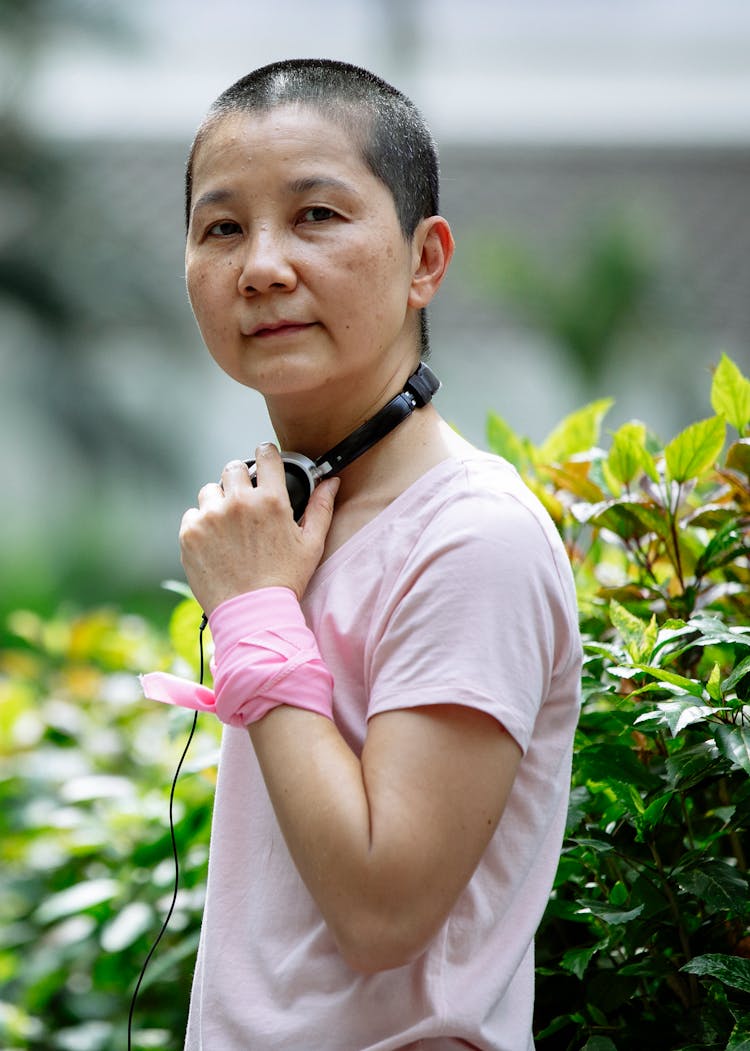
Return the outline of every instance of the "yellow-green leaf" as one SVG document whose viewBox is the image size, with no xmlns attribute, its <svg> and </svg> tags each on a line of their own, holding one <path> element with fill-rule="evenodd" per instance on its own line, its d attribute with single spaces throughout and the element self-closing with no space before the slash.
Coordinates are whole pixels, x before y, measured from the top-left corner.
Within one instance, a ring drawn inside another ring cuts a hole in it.
<svg viewBox="0 0 750 1051">
<path fill-rule="evenodd" d="M 658 629 L 654 615 L 648 623 L 632 614 L 616 600 L 611 600 L 609 607 L 610 618 L 613 625 L 619 633 L 627 651 L 631 658 L 636 664 L 648 658 L 652 652 L 657 640 Z"/>
<path fill-rule="evenodd" d="M 658 477 L 656 467 L 652 456 L 646 447 L 646 426 L 638 421 L 629 421 L 613 434 L 612 445 L 605 465 L 617 481 L 627 486 L 640 475 L 645 473 L 655 481 Z"/>
<path fill-rule="evenodd" d="M 721 683 L 721 670 L 718 663 L 714 663 L 712 670 L 706 685 L 706 689 L 709 696 L 714 702 L 721 702 L 722 698 Z"/>
<path fill-rule="evenodd" d="M 750 380 L 744 376 L 738 366 L 724 353 L 714 373 L 711 391 L 711 404 L 717 414 L 721 416 L 742 435 L 750 424 Z"/>
<path fill-rule="evenodd" d="M 590 463 L 585 461 L 569 461 L 563 466 L 547 465 L 540 469 L 540 475 L 543 481 L 549 478 L 558 489 L 572 494 L 580 500 L 592 503 L 604 501 L 605 495 L 601 488 L 590 478 Z"/>
<path fill-rule="evenodd" d="M 602 420 L 613 403 L 613 399 L 605 398 L 593 402 L 566 417 L 548 436 L 539 451 L 542 463 L 564 463 L 576 454 L 586 451 L 598 443 Z"/>
<path fill-rule="evenodd" d="M 199 665 L 199 626 L 203 615 L 200 606 L 194 598 L 188 598 L 179 603 L 175 608 L 170 618 L 169 629 L 170 640 L 177 655 L 187 662 L 189 666 L 196 670 Z M 208 643 L 204 636 L 204 646 Z"/>
<path fill-rule="evenodd" d="M 644 448 L 646 432 L 645 425 L 636 421 L 632 421 L 625 424 L 614 434 L 607 462 L 608 467 L 619 482 L 629 485 L 641 468 L 641 452 Z"/>
<path fill-rule="evenodd" d="M 488 443 L 491 451 L 507 460 L 521 471 L 528 458 L 524 440 L 516 434 L 507 422 L 500 416 L 491 412 L 488 416 L 486 428 Z"/>
<path fill-rule="evenodd" d="M 665 460 L 668 475 L 671 481 L 682 482 L 695 478 L 714 465 L 719 457 L 724 445 L 726 424 L 723 418 L 716 416 L 695 423 L 689 426 L 673 439 L 665 448 Z"/>
</svg>

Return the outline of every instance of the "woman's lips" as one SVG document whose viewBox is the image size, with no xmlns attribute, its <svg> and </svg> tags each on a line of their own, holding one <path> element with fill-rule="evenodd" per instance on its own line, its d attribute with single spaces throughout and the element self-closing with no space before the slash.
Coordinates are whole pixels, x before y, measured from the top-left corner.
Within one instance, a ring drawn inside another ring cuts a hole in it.
<svg viewBox="0 0 750 1051">
<path fill-rule="evenodd" d="M 257 327 L 250 332 L 250 336 L 254 338 L 268 338 L 296 334 L 310 327 L 312 323 L 308 323 L 289 321 L 281 321 L 265 325 L 261 325 Z"/>
</svg>

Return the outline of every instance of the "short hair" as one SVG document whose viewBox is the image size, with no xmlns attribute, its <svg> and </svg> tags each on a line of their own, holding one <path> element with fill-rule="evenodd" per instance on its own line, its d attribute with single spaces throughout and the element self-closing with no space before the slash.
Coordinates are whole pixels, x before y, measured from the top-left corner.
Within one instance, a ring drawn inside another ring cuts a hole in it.
<svg viewBox="0 0 750 1051">
<path fill-rule="evenodd" d="M 367 167 L 390 191 L 403 237 L 410 241 L 421 219 L 439 214 L 439 165 L 436 145 L 422 114 L 407 96 L 371 72 L 350 64 L 330 59 L 290 59 L 269 64 L 242 77 L 223 92 L 213 103 L 194 140 L 187 163 L 185 203 L 186 225 L 189 224 L 194 161 L 198 148 L 215 122 L 234 112 L 267 112 L 276 107 L 295 103 L 308 106 L 341 125 L 351 134 Z M 429 353 L 429 338 L 426 311 L 420 310 L 421 353 L 424 358 Z"/>
</svg>

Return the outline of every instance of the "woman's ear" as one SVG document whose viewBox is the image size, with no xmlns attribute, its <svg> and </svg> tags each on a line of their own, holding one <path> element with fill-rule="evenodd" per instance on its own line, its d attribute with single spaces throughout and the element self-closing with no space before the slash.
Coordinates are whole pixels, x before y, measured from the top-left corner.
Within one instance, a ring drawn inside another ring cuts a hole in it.
<svg viewBox="0 0 750 1051">
<path fill-rule="evenodd" d="M 412 242 L 414 268 L 408 302 L 409 306 L 416 309 L 425 308 L 431 301 L 443 280 L 454 251 L 454 240 L 448 223 L 443 217 L 435 215 L 421 220 L 414 234 Z"/>
</svg>

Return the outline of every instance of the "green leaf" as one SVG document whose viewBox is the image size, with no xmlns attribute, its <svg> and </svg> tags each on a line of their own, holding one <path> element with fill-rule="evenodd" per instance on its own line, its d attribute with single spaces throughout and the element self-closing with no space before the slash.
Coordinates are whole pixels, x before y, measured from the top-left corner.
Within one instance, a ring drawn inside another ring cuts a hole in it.
<svg viewBox="0 0 750 1051">
<path fill-rule="evenodd" d="M 655 646 L 658 634 L 658 627 L 654 615 L 648 623 L 630 613 L 626 608 L 613 599 L 609 605 L 609 611 L 611 622 L 621 636 L 627 651 L 633 661 L 637 663 L 650 656 Z"/>
<path fill-rule="evenodd" d="M 635 720 L 635 725 L 650 722 L 662 722 L 667 725 L 673 737 L 677 735 L 678 727 L 684 725 L 683 716 L 686 711 L 692 713 L 696 706 L 692 700 L 684 697 L 672 700 L 659 702 L 655 710 L 639 715 Z"/>
<path fill-rule="evenodd" d="M 612 843 L 609 839 L 605 840 L 601 840 L 583 837 L 575 837 L 572 841 L 575 845 L 587 850 L 593 851 L 596 854 L 605 854 L 611 852 L 612 848 Z"/>
<path fill-rule="evenodd" d="M 627 784 L 616 778 L 611 778 L 607 783 L 608 792 L 612 794 L 622 806 L 623 812 L 629 816 L 636 827 L 641 828 L 641 820 L 646 808 L 640 793 L 632 784 Z"/>
<path fill-rule="evenodd" d="M 746 530 L 737 516 L 733 516 L 731 520 L 726 522 L 714 535 L 704 549 L 695 567 L 695 575 L 699 577 L 748 554 L 748 545 L 745 534 Z"/>
<path fill-rule="evenodd" d="M 714 738 L 722 755 L 750 775 L 750 726 L 732 726 L 723 724 L 715 729 Z"/>
<path fill-rule="evenodd" d="M 497 414 L 491 412 L 488 416 L 486 426 L 487 438 L 490 450 L 508 461 L 519 470 L 525 466 L 529 458 L 528 442 L 516 434 L 507 422 Z"/>
<path fill-rule="evenodd" d="M 716 978 L 726 985 L 750 993 L 750 960 L 723 954 L 708 954 L 696 957 L 683 966 L 680 970 L 700 976 Z"/>
<path fill-rule="evenodd" d="M 712 740 L 709 739 L 690 749 L 684 749 L 668 757 L 665 765 L 668 781 L 671 786 L 685 792 L 695 785 L 699 785 L 715 774 L 718 766 L 722 765 L 722 760 L 716 755 Z"/>
<path fill-rule="evenodd" d="M 729 644 L 733 646 L 750 646 L 750 628 L 742 626 L 728 626 L 718 618 L 705 613 L 699 613 L 690 618 L 688 625 L 700 633 L 701 637 L 695 640 L 691 645 Z"/>
<path fill-rule="evenodd" d="M 742 435 L 750 423 L 750 381 L 743 375 L 738 367 L 726 354 L 722 354 L 721 360 L 714 373 L 711 390 L 711 404 L 715 412 L 724 418 Z"/>
<path fill-rule="evenodd" d="M 169 634 L 171 643 L 177 655 L 183 659 L 192 669 L 197 670 L 199 663 L 199 628 L 202 616 L 202 609 L 195 599 L 191 597 L 184 600 L 177 605 L 172 613 L 169 625 Z M 206 629 L 203 642 L 205 648 L 207 645 L 210 631 Z"/>
<path fill-rule="evenodd" d="M 673 792 L 667 792 L 652 801 L 641 816 L 641 824 L 644 829 L 653 829 L 661 820 L 667 808 L 673 797 Z"/>
<path fill-rule="evenodd" d="M 588 911 L 597 918 L 608 924 L 615 926 L 624 926 L 636 919 L 642 912 L 645 908 L 645 904 L 641 904 L 632 909 L 626 910 L 614 909 L 607 904 L 591 901 L 581 901 L 582 908 L 582 912 Z"/>
<path fill-rule="evenodd" d="M 699 705 L 695 705 L 684 710 L 678 720 L 674 730 L 675 737 L 683 730 L 698 723 L 707 721 L 713 717 L 717 709 L 710 706 Z"/>
<path fill-rule="evenodd" d="M 731 691 L 747 676 L 750 675 L 750 656 L 743 659 L 732 671 L 721 684 L 722 690 L 725 694 Z"/>
<path fill-rule="evenodd" d="M 551 462 L 564 463 L 576 454 L 587 451 L 598 443 L 602 420 L 614 402 L 610 397 L 593 402 L 566 417 L 550 434 L 543 443 L 539 451 L 542 462 Z"/>
<path fill-rule="evenodd" d="M 703 697 L 703 686 L 702 682 L 690 679 L 673 672 L 654 666 L 643 664 L 636 664 L 637 669 L 651 675 L 659 681 L 666 683 L 679 688 L 692 696 L 699 697 Z"/>
<path fill-rule="evenodd" d="M 45 924 L 101 904 L 112 899 L 120 891 L 120 885 L 116 880 L 103 878 L 86 881 L 60 891 L 46 899 L 35 912 L 35 919 L 41 924 Z"/>
<path fill-rule="evenodd" d="M 617 907 L 623 906 L 628 901 L 628 887 L 621 881 L 617 881 L 610 890 L 609 896 L 609 900 L 611 904 Z"/>
<path fill-rule="evenodd" d="M 582 1026 L 586 1024 L 586 1020 L 580 1012 L 576 1012 L 571 1014 L 559 1016 L 553 1020 L 550 1024 L 540 1031 L 536 1033 L 536 1039 L 539 1043 L 572 1023 L 577 1026 Z"/>
<path fill-rule="evenodd" d="M 576 505 L 572 508 L 573 515 L 580 522 L 588 522 L 595 527 L 607 529 L 626 540 L 639 538 L 649 531 L 649 527 L 643 524 L 638 513 L 639 505 L 633 500 L 622 500 L 608 503 Z"/>
<path fill-rule="evenodd" d="M 119 952 L 131 945 L 142 935 L 152 929 L 154 922 L 154 916 L 151 908 L 142 902 L 131 902 L 115 914 L 112 920 L 103 927 L 100 938 L 101 945 L 105 952 L 110 953 Z"/>
<path fill-rule="evenodd" d="M 586 1043 L 580 1051 L 617 1051 L 617 1046 L 610 1038 L 598 1035 L 589 1038 Z"/>
<path fill-rule="evenodd" d="M 592 1003 L 587 1003 L 586 1007 L 592 1019 L 597 1026 L 608 1027 L 609 1023 L 606 1014 L 596 1005 Z M 592 1050 L 591 1045 L 594 1045 L 593 1051 L 604 1051 L 611 1043 L 610 1039 L 597 1036 L 590 1038 L 585 1046 Z M 605 1046 L 603 1047 L 601 1041 L 605 1040 Z"/>
<path fill-rule="evenodd" d="M 685 525 L 713 530 L 718 530 L 729 522 L 736 522 L 737 518 L 736 509 L 718 504 L 704 504 L 693 513 L 689 513 L 682 519 Z"/>
<path fill-rule="evenodd" d="M 689 425 L 666 446 L 664 452 L 668 477 L 672 481 L 680 483 L 697 477 L 714 465 L 718 459 L 724 446 L 726 424 L 723 418 L 716 416 Z"/>
<path fill-rule="evenodd" d="M 750 1012 L 743 1011 L 739 1011 L 733 1006 L 732 1010 L 736 1023 L 726 1046 L 725 1051 L 750 1051 Z"/>
<path fill-rule="evenodd" d="M 641 473 L 645 473 L 655 481 L 658 476 L 653 458 L 646 448 L 646 426 L 638 421 L 632 421 L 625 424 L 613 434 L 612 444 L 606 462 L 607 468 L 614 478 L 625 486 L 629 486 Z"/>
<path fill-rule="evenodd" d="M 703 857 L 700 862 L 700 867 L 675 873 L 676 879 L 681 888 L 697 897 L 709 913 L 729 912 L 740 915 L 746 911 L 748 899 L 748 882 L 736 869 L 721 860 Z"/>
<path fill-rule="evenodd" d="M 560 965 L 562 969 L 574 974 L 577 978 L 582 979 L 588 965 L 598 949 L 598 945 L 596 945 L 567 950 L 563 955 L 560 961 Z"/>
<path fill-rule="evenodd" d="M 627 746 L 614 743 L 597 742 L 579 749 L 577 756 L 576 769 L 581 779 L 596 783 L 608 784 L 614 779 L 619 783 L 629 783 L 642 786 L 646 792 L 653 788 L 654 780 L 646 768 L 638 759 L 629 742 Z"/>
<path fill-rule="evenodd" d="M 666 508 L 655 506 L 649 506 L 633 501 L 632 508 L 633 512 L 647 531 L 655 534 L 667 543 L 670 553 L 670 557 L 674 558 L 674 539 L 672 533 L 672 521 L 669 513 Z"/>
<path fill-rule="evenodd" d="M 714 663 L 712 670 L 706 684 L 706 689 L 708 694 L 711 699 L 718 703 L 722 701 L 721 680 L 721 670 L 718 663 Z"/>
</svg>

